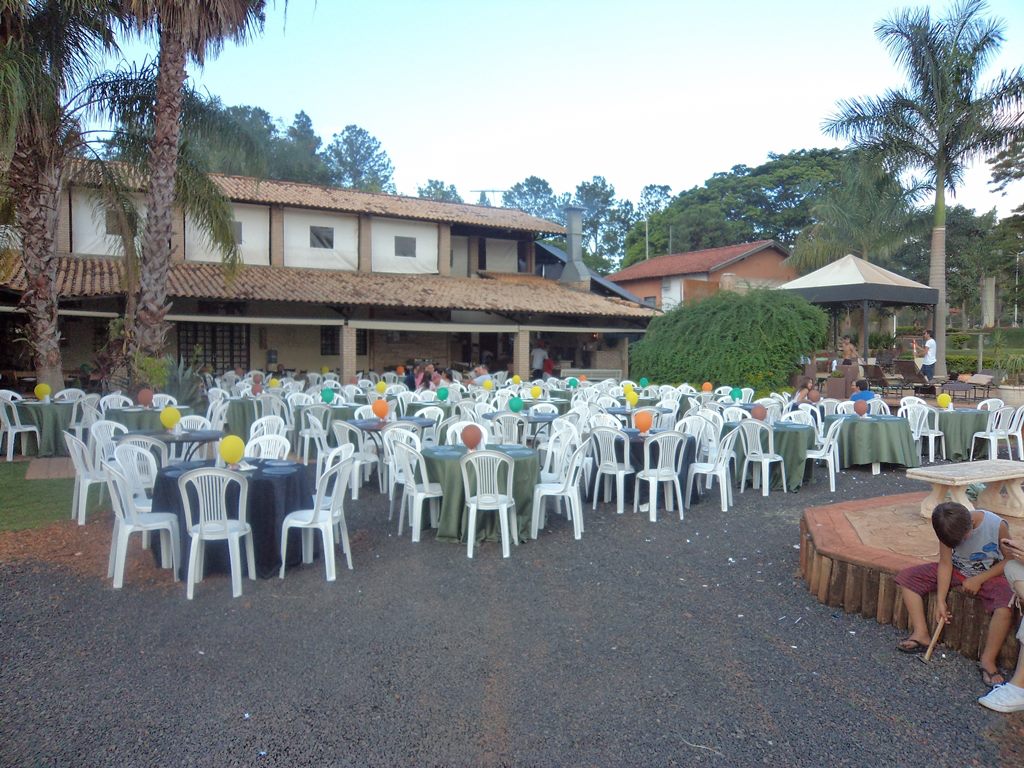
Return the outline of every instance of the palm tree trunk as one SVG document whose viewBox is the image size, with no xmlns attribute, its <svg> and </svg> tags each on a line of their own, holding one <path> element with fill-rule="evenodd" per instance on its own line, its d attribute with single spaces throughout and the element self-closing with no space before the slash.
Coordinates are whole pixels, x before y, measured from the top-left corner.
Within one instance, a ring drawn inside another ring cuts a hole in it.
<svg viewBox="0 0 1024 768">
<path fill-rule="evenodd" d="M 56 275 L 57 262 L 55 240 L 60 192 L 60 168 L 39 159 L 30 152 L 22 150 L 15 153 L 10 163 L 10 178 L 22 240 L 22 257 L 27 279 L 27 288 L 21 299 L 21 305 L 28 315 L 27 329 L 38 383 L 47 383 L 55 393 L 64 388 L 58 319 L 58 301 Z"/>
<path fill-rule="evenodd" d="M 929 282 L 932 287 L 938 289 L 938 300 L 934 314 L 934 338 L 937 343 L 935 377 L 947 377 L 946 357 L 946 332 L 948 308 L 946 302 L 946 258 L 945 247 L 946 233 L 945 222 L 946 216 L 944 194 L 944 173 L 937 173 L 934 223 L 931 240 Z"/>
<path fill-rule="evenodd" d="M 139 283 L 139 296 L 134 337 L 136 349 L 147 355 L 155 356 L 163 353 L 169 328 L 164 319 L 170 308 L 167 298 L 167 278 L 170 264 L 173 229 L 173 209 L 183 87 L 186 75 L 186 50 L 182 37 L 169 27 L 161 27 L 160 40 L 159 67 L 156 86 L 155 125 L 149 160 L 150 173 L 146 198 L 146 224 L 143 236 Z"/>
</svg>

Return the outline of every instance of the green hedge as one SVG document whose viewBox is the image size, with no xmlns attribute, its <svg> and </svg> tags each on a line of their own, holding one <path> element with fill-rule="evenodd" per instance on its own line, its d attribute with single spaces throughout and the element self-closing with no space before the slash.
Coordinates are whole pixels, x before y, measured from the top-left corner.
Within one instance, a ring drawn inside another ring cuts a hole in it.
<svg viewBox="0 0 1024 768">
<path fill-rule="evenodd" d="M 977 354 L 946 354 L 947 373 L 951 378 L 963 373 L 974 374 L 977 370 Z M 983 355 L 983 363 L 982 368 L 991 369 L 998 367 L 995 360 L 991 355 Z"/>
</svg>

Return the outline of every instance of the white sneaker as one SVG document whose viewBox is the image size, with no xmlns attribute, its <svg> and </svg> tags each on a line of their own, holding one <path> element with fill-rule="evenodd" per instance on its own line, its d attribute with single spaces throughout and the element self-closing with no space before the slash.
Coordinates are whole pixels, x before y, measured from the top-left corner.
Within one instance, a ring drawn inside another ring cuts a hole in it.
<svg viewBox="0 0 1024 768">
<path fill-rule="evenodd" d="M 978 699 L 978 703 L 990 709 L 1001 712 L 1008 713 L 1024 711 L 1024 688 L 1007 683 L 994 688 L 986 695 Z"/>
</svg>

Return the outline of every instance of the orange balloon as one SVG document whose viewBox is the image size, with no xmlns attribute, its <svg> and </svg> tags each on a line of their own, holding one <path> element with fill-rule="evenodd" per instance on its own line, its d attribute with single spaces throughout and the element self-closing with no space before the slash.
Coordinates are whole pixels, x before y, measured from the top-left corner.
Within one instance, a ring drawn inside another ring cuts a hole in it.
<svg viewBox="0 0 1024 768">
<path fill-rule="evenodd" d="M 821 392 L 815 389 L 811 389 L 808 395 L 808 399 L 813 403 L 817 403 L 821 398 Z"/>
<path fill-rule="evenodd" d="M 857 415 L 862 416 L 866 414 L 868 410 L 868 406 L 866 401 L 862 400 L 859 400 L 854 402 L 854 410 Z"/>
<path fill-rule="evenodd" d="M 383 399 L 379 399 L 374 401 L 371 407 L 374 414 L 379 418 L 383 420 L 387 417 L 389 410 L 387 401 Z"/>
<path fill-rule="evenodd" d="M 139 405 L 146 407 L 151 407 L 152 405 L 154 393 L 152 389 L 144 388 L 139 391 L 136 400 Z"/>
<path fill-rule="evenodd" d="M 705 392 L 710 392 L 713 390 L 713 386 L 711 382 L 710 382 L 705 381 L 702 385 L 702 391 Z"/>
<path fill-rule="evenodd" d="M 634 414 L 634 426 L 642 433 L 646 433 L 651 429 L 653 422 L 652 414 L 646 411 L 642 411 Z"/>
<path fill-rule="evenodd" d="M 471 424 L 464 427 L 460 435 L 463 444 L 470 450 L 474 450 L 480 443 L 483 436 L 479 426 Z"/>
<path fill-rule="evenodd" d="M 585 374 L 581 374 L 579 377 L 580 381 L 587 381 L 587 377 Z"/>
<path fill-rule="evenodd" d="M 754 406 L 751 410 L 751 416 L 755 419 L 760 421 L 764 421 L 767 416 L 767 409 L 762 405 L 759 404 Z"/>
<path fill-rule="evenodd" d="M 405 367 L 401 365 L 400 365 L 396 367 L 396 373 L 401 376 L 405 374 Z"/>
</svg>

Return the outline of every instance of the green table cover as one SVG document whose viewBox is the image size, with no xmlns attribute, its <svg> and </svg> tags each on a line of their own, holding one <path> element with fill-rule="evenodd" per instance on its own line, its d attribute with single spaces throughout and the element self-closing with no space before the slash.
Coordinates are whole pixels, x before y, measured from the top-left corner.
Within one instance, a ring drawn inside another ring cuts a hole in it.
<svg viewBox="0 0 1024 768">
<path fill-rule="evenodd" d="M 21 401 L 16 404 L 22 424 L 36 426 L 39 430 L 38 445 L 34 433 L 21 433 L 25 455 L 35 455 L 39 457 L 68 456 L 67 448 L 62 432 L 69 429 L 74 412 L 74 403 L 64 402 Z"/>
<path fill-rule="evenodd" d="M 445 415 L 445 419 L 451 417 L 455 412 L 455 404 L 447 401 L 434 401 L 432 402 L 415 402 L 409 403 L 406 407 L 406 413 L 409 415 L 418 415 L 424 409 L 430 407 L 437 407 L 441 408 Z"/>
<path fill-rule="evenodd" d="M 890 415 L 870 415 L 862 417 L 854 415 L 832 415 L 825 418 L 825 432 L 834 420 L 842 418 L 844 423 L 839 435 L 840 460 L 842 468 L 858 465 L 878 463 L 898 464 L 910 468 L 918 467 L 920 463 L 919 448 L 913 439 L 908 419 Z"/>
<path fill-rule="evenodd" d="M 164 429 L 160 419 L 161 409 L 137 407 L 126 408 L 108 408 L 104 414 L 104 419 L 122 424 L 130 431 L 156 431 Z M 188 406 L 175 406 L 182 416 L 191 415 L 192 409 Z"/>
<path fill-rule="evenodd" d="M 460 461 L 468 450 L 461 446 L 425 447 L 423 452 L 429 479 L 442 485 L 444 495 L 440 502 L 440 515 L 437 537 L 441 541 L 466 542 L 468 515 L 466 508 Z M 537 451 L 518 445 L 487 445 L 488 449 L 498 450 L 509 455 L 513 460 L 513 496 L 515 500 L 520 542 L 527 540 L 530 530 L 534 486 L 539 480 L 539 462 Z M 500 529 L 495 514 L 483 513 L 478 515 L 477 541 L 500 541 Z"/>
<path fill-rule="evenodd" d="M 789 491 L 796 490 L 803 484 L 807 470 L 807 450 L 815 445 L 815 429 L 808 425 L 785 422 L 779 422 L 772 425 L 774 452 L 782 456 L 786 472 L 786 484 Z M 781 467 L 775 462 L 770 469 L 771 489 L 782 490 Z M 735 443 L 735 451 L 737 459 L 737 469 L 742 470 L 745 453 L 742 438 L 738 437 Z M 738 422 L 727 422 L 723 427 L 723 435 L 738 426 Z M 747 470 L 760 473 L 760 466 L 752 464 Z M 767 450 L 768 446 L 766 436 L 762 435 L 762 448 Z"/>
<path fill-rule="evenodd" d="M 327 427 L 329 445 L 336 448 L 336 441 L 331 424 L 336 420 L 344 421 L 354 418 L 355 410 L 361 406 L 353 404 L 343 404 L 341 405 L 331 405 Z M 296 453 L 300 449 L 302 439 L 299 435 L 300 430 L 304 428 L 303 413 L 309 406 L 300 405 L 293 408 L 293 419 L 294 427 L 291 437 L 291 443 Z"/>
<path fill-rule="evenodd" d="M 945 449 L 945 459 L 952 461 L 968 461 L 970 457 L 972 438 L 974 433 L 986 430 L 989 412 L 970 408 L 958 408 L 952 411 L 940 410 L 939 414 L 939 429 L 944 433 Z M 981 441 L 976 451 L 979 456 L 984 452 L 987 456 L 989 445 L 988 441 Z"/>
<path fill-rule="evenodd" d="M 250 427 L 257 418 L 257 400 L 249 398 L 231 398 L 228 403 L 226 423 L 224 427 L 226 433 L 240 437 L 246 442 L 249 438 Z"/>
</svg>

